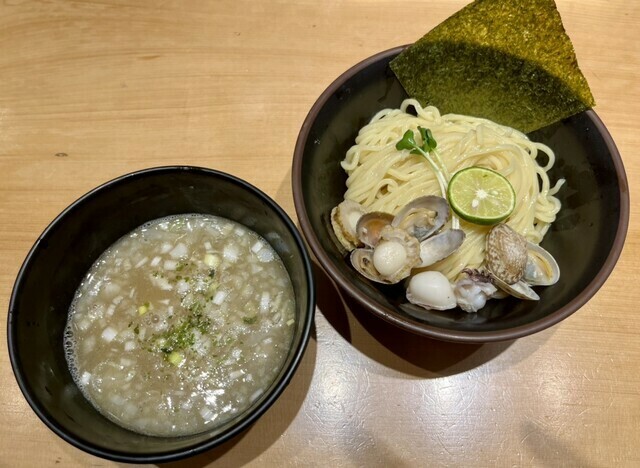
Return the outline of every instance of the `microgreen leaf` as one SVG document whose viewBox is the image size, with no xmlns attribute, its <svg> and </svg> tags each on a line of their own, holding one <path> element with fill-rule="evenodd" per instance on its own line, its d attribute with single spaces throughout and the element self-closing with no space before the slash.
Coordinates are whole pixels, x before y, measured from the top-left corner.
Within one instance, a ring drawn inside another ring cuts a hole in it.
<svg viewBox="0 0 640 468">
<path fill-rule="evenodd" d="M 429 153 L 433 151 L 434 157 L 440 161 L 438 154 L 434 151 L 437 145 L 430 130 L 422 127 L 417 127 L 424 143 L 420 147 L 415 140 L 415 136 L 413 130 L 407 130 L 404 134 L 401 140 L 396 143 L 396 149 L 401 150 L 410 150 L 410 154 L 422 155 L 428 162 L 433 170 L 441 190 L 442 197 L 446 198 L 447 176 L 445 176 L 446 169 L 443 170 L 434 160 Z"/>
<path fill-rule="evenodd" d="M 414 149 L 418 147 L 415 141 L 414 132 L 411 130 L 407 130 L 404 134 L 402 138 L 396 145 L 396 149 L 401 150 L 410 150 Z"/>
<path fill-rule="evenodd" d="M 431 130 L 427 128 L 417 127 L 420 133 L 423 141 L 422 149 L 428 152 L 432 151 L 437 147 L 437 143 L 432 134 Z"/>
</svg>

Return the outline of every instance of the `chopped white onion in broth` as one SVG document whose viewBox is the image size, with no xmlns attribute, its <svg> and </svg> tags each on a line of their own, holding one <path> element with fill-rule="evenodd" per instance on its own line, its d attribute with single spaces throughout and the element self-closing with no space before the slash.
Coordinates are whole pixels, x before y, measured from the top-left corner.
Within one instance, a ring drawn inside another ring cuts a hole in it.
<svg viewBox="0 0 640 468">
<path fill-rule="evenodd" d="M 76 294 L 65 331 L 65 350 L 74 379 L 85 396 L 103 414 L 126 428 L 149 435 L 178 436 L 197 433 L 224 422 L 248 408 L 265 393 L 279 372 L 287 356 L 295 327 L 294 295 L 290 279 L 280 259 L 268 242 L 247 228 L 224 218 L 199 215 L 178 215 L 150 222 L 126 235 L 104 253 L 87 274 Z"/>
</svg>

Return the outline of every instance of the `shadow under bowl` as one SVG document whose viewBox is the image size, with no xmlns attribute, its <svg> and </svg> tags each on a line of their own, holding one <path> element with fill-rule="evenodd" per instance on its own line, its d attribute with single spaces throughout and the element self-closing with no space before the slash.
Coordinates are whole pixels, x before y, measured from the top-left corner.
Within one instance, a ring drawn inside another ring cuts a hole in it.
<svg viewBox="0 0 640 468">
<path fill-rule="evenodd" d="M 558 323 L 584 305 L 604 283 L 621 253 L 629 221 L 629 192 L 623 164 L 612 138 L 594 111 L 586 111 L 530 134 L 531 139 L 548 145 L 556 153 L 556 163 L 549 172 L 550 180 L 567 179 L 557 196 L 562 204 L 562 208 L 542 244 L 558 261 L 562 274 L 558 284 L 538 289 L 540 301 L 523 301 L 513 298 L 489 301 L 478 313 L 468 314 L 458 309 L 447 311 L 425 311 L 424 318 L 416 318 L 403 310 L 405 292 L 402 285 L 376 285 L 361 276 L 352 268 L 331 227 L 330 211 L 344 199 L 346 176 L 339 163 L 354 143 L 359 130 L 379 111 L 385 108 L 398 108 L 407 95 L 389 67 L 389 62 L 407 46 L 402 46 L 375 55 L 354 66 L 334 81 L 319 98 L 310 111 L 300 131 L 294 153 L 292 180 L 295 207 L 301 227 L 310 247 L 322 266 L 340 287 L 371 312 L 393 324 L 421 335 L 444 340 L 476 343 L 509 340 L 528 335 Z"/>
<path fill-rule="evenodd" d="M 270 407 L 289 383 L 301 359 L 309 338 L 315 305 L 314 287 L 310 260 L 301 236 L 285 212 L 265 194 L 246 182 L 224 173 L 202 168 L 173 166 L 148 169 L 122 176 L 91 191 L 72 204 L 49 225 L 30 251 L 18 275 L 10 302 L 8 318 L 8 343 L 11 363 L 19 386 L 31 407 L 44 423 L 64 440 L 91 454 L 116 461 L 138 463 L 153 463 L 173 461 L 203 452 L 226 441 L 244 431 Z M 220 216 L 241 223 L 259 234 L 269 242 L 283 261 L 293 284 L 296 306 L 296 326 L 290 350 L 282 369 L 272 384 L 252 406 L 224 424 L 199 434 L 177 437 L 151 437 L 124 429 L 100 414 L 83 396 L 72 379 L 65 357 L 63 334 L 71 302 L 80 283 L 95 260 L 119 238 L 148 221 L 181 213 L 199 213 Z"/>
</svg>

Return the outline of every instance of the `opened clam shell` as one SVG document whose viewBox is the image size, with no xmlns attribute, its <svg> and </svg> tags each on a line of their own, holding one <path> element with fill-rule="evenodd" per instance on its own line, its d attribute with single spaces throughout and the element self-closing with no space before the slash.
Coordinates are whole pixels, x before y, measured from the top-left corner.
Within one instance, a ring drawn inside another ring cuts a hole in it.
<svg viewBox="0 0 640 468">
<path fill-rule="evenodd" d="M 531 286 L 546 286 L 554 284 L 559 280 L 560 274 L 559 266 L 551 254 L 541 247 L 528 241 L 521 235 L 505 224 L 500 224 L 493 227 L 487 237 L 485 263 L 494 283 L 499 289 L 517 298 L 528 300 L 540 300 L 538 295 Z"/>
<path fill-rule="evenodd" d="M 357 221 L 366 213 L 365 209 L 358 203 L 351 200 L 345 200 L 331 210 L 331 222 L 333 230 L 338 240 L 343 247 L 350 251 L 357 247 L 359 243 L 356 232 Z"/>
<path fill-rule="evenodd" d="M 449 229 L 423 240 L 420 244 L 420 257 L 421 261 L 418 267 L 424 267 L 429 266 L 447 257 L 457 250 L 462 244 L 465 238 L 465 232 L 459 229 Z"/>
<path fill-rule="evenodd" d="M 429 195 L 417 198 L 403 207 L 396 215 L 392 223 L 393 226 L 404 230 L 421 241 L 430 236 L 442 227 L 448 220 L 450 213 L 449 206 L 446 200 L 442 197 Z"/>
<path fill-rule="evenodd" d="M 359 241 L 363 244 L 370 247 L 375 247 L 379 241 L 383 229 L 391 224 L 394 218 L 392 214 L 381 212 L 371 212 L 362 216 L 358 221 L 356 227 L 356 235 Z"/>
<path fill-rule="evenodd" d="M 492 279 L 494 284 L 500 289 L 505 292 L 514 297 L 525 300 L 539 300 L 539 296 L 531 287 L 526 281 L 520 280 L 512 284 L 507 283 L 494 276 Z"/>
<path fill-rule="evenodd" d="M 363 248 L 355 249 L 351 254 L 350 259 L 353 266 L 360 274 L 373 281 L 386 284 L 394 284 L 409 276 L 410 272 L 420 262 L 418 241 L 404 231 L 387 225 L 381 232 L 379 239 L 374 248 Z"/>
<path fill-rule="evenodd" d="M 558 264 L 553 256 L 543 248 L 538 245 L 531 243 L 527 243 L 528 253 L 527 260 L 523 276 L 523 280 L 532 286 L 547 286 L 555 284 L 560 279 L 560 270 Z"/>
</svg>

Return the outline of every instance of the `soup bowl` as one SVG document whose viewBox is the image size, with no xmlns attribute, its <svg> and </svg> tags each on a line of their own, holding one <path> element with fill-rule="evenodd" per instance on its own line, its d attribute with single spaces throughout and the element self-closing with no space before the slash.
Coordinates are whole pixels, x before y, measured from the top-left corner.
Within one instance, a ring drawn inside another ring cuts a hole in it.
<svg viewBox="0 0 640 468">
<path fill-rule="evenodd" d="M 257 420 L 281 394 L 291 379 L 301 359 L 309 338 L 315 303 L 311 264 L 304 244 L 296 228 L 284 211 L 264 193 L 244 181 L 224 173 L 202 168 L 173 166 L 148 169 L 126 175 L 106 183 L 83 196 L 61 213 L 46 229 L 29 252 L 19 272 L 10 301 L 8 319 L 8 343 L 11 363 L 19 386 L 30 406 L 45 424 L 64 440 L 91 454 L 112 460 L 137 463 L 168 462 L 203 452 L 239 434 Z M 77 288 L 94 261 L 111 245 L 122 236 L 150 220 L 181 213 L 199 213 L 220 216 L 240 223 L 256 232 L 269 242 L 283 261 L 293 284 L 296 320 L 292 343 L 285 361 L 275 380 L 252 405 L 229 421 L 198 434 L 176 437 L 153 437 L 129 431 L 107 419 L 86 400 L 74 382 L 65 358 L 63 335 L 70 305 Z"/>
<path fill-rule="evenodd" d="M 339 163 L 353 144 L 359 131 L 379 110 L 398 107 L 408 96 L 389 67 L 389 63 L 406 45 L 382 52 L 359 63 L 337 78 L 322 94 L 311 109 L 301 128 L 295 148 L 292 170 L 292 181 L 295 206 L 303 233 L 321 265 L 343 291 L 353 298 L 358 305 L 392 324 L 421 335 L 442 340 L 477 343 L 515 339 L 542 330 L 563 320 L 587 302 L 603 284 L 613 268 L 622 250 L 629 219 L 629 193 L 623 164 L 614 142 L 600 119 L 593 110 L 580 113 L 529 135 L 532 140 L 545 143 L 555 151 L 557 161 L 549 174 L 552 181 L 565 177 L 566 183 L 557 195 L 563 206 L 542 244 L 558 261 L 561 273 L 559 282 L 549 287 L 536 288 L 540 301 L 525 301 L 514 298 L 491 300 L 477 313 L 469 314 L 459 309 L 444 311 L 426 310 L 417 317 L 406 306 L 404 285 L 383 285 L 369 281 L 355 271 L 333 233 L 330 211 L 344 199 L 346 176 Z"/>
</svg>

